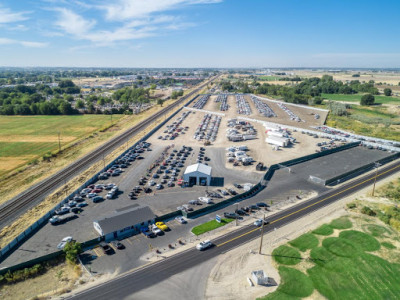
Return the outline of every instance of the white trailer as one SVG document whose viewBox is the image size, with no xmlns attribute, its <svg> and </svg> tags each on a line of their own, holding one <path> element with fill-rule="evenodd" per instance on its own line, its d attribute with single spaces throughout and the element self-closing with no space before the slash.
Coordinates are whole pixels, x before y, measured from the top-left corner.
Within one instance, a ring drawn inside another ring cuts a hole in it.
<svg viewBox="0 0 400 300">
<path fill-rule="evenodd" d="M 243 135 L 243 140 L 247 140 L 256 139 L 256 135 Z"/>
<path fill-rule="evenodd" d="M 274 131 L 269 131 L 267 132 L 268 136 L 284 137 L 284 134 L 282 132 Z"/>
<path fill-rule="evenodd" d="M 274 136 L 268 136 L 265 141 L 270 144 L 276 145 L 281 147 L 285 147 L 288 146 L 289 143 L 289 139 L 285 138 L 278 137 Z"/>
</svg>

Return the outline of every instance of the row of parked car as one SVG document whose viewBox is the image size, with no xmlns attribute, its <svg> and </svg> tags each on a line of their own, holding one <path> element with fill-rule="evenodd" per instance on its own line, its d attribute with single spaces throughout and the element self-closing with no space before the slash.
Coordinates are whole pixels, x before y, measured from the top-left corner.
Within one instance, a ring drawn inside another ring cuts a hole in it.
<svg viewBox="0 0 400 300">
<path fill-rule="evenodd" d="M 196 130 L 194 134 L 194 139 L 199 141 L 202 140 L 207 140 L 213 142 L 215 141 L 217 136 L 219 127 L 221 122 L 221 116 L 214 115 L 210 114 L 205 114 L 201 122 Z"/>
<path fill-rule="evenodd" d="M 202 109 L 205 105 L 210 97 L 210 95 L 204 95 L 200 96 L 198 100 L 194 103 L 193 108 L 200 109 Z"/>
<path fill-rule="evenodd" d="M 236 208 L 234 212 L 224 212 L 224 216 L 225 218 L 238 219 L 242 218 L 242 216 L 245 216 L 254 211 L 256 211 L 262 209 L 268 210 L 268 206 L 269 207 L 266 203 L 262 202 L 260 202 L 249 206 L 242 207 L 237 209 Z"/>
<path fill-rule="evenodd" d="M 291 120 L 294 121 L 300 122 L 301 121 L 300 117 L 299 117 L 294 113 L 284 104 L 280 102 L 278 102 L 278 106 L 284 111 L 288 114 Z"/>
<path fill-rule="evenodd" d="M 229 104 L 228 106 L 227 99 L 228 95 L 224 94 L 220 94 L 215 100 L 215 102 L 221 103 L 220 104 L 220 110 L 223 111 L 227 111 L 229 108 Z"/>
<path fill-rule="evenodd" d="M 187 117 L 191 112 L 189 111 L 184 111 L 181 116 L 174 121 L 171 125 L 167 125 L 165 130 L 162 132 L 167 135 L 162 135 L 158 136 L 158 139 L 165 140 L 173 140 L 181 134 L 185 134 L 185 132 L 190 128 L 187 126 L 185 127 L 181 126 L 182 123 Z"/>
<path fill-rule="evenodd" d="M 238 114 L 247 115 L 251 115 L 252 113 L 252 111 L 248 102 L 244 97 L 243 95 L 236 95 L 236 106 L 237 112 Z"/>
<path fill-rule="evenodd" d="M 277 116 L 275 112 L 271 109 L 269 105 L 255 96 L 252 95 L 251 98 L 255 106 L 261 115 L 262 115 L 269 118 Z"/>
</svg>

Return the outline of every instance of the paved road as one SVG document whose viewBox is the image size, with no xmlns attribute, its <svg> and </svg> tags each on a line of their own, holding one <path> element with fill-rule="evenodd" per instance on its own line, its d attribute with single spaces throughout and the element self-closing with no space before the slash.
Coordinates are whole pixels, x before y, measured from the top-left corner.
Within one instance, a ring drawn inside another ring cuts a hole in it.
<svg viewBox="0 0 400 300">
<path fill-rule="evenodd" d="M 159 262 L 157 262 L 134 271 L 120 276 L 110 281 L 86 290 L 70 297 L 72 299 L 103 299 L 107 298 L 118 299 L 123 299 L 131 295 L 169 278 L 174 275 L 185 271 L 217 256 L 238 246 L 256 238 L 260 235 L 260 229 L 251 225 L 213 240 L 215 246 L 207 251 L 200 252 L 194 249 L 190 249 Z M 374 183 L 375 174 L 368 174 L 360 178 L 342 186 L 331 190 L 323 194 L 308 201 L 288 209 L 277 214 L 267 220 L 271 223 L 265 227 L 265 233 L 269 232 L 306 215 L 311 212 L 349 195 Z M 381 169 L 378 175 L 378 180 L 382 179 L 395 173 L 400 170 L 400 160 L 396 163 Z"/>
</svg>

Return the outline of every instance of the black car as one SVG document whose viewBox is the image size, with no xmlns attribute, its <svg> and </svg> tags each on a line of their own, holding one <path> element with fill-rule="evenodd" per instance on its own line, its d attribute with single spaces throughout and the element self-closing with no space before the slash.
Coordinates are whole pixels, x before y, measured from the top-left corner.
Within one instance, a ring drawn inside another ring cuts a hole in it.
<svg viewBox="0 0 400 300">
<path fill-rule="evenodd" d="M 237 213 L 239 215 L 246 215 L 246 212 L 244 210 L 238 209 L 234 212 Z"/>
<path fill-rule="evenodd" d="M 246 212 L 249 212 L 251 210 L 250 207 L 246 206 L 247 207 L 241 207 L 241 211 L 242 210 Z"/>
<path fill-rule="evenodd" d="M 77 214 L 83 211 L 83 209 L 79 207 L 73 207 L 72 209 L 71 207 L 71 212 L 72 212 Z"/>
<path fill-rule="evenodd" d="M 268 207 L 268 205 L 266 203 L 260 202 L 255 204 L 259 207 Z"/>
<path fill-rule="evenodd" d="M 250 205 L 250 209 L 253 210 L 258 210 L 260 207 L 256 205 L 252 204 L 254 205 Z"/>
<path fill-rule="evenodd" d="M 121 243 L 118 241 L 112 241 L 112 244 L 115 248 L 120 249 L 120 250 L 125 248 L 125 246 Z"/>
<path fill-rule="evenodd" d="M 237 214 L 235 213 L 224 212 L 224 217 L 226 218 L 237 219 L 241 217 Z"/>
<path fill-rule="evenodd" d="M 152 191 L 152 189 L 148 187 L 147 186 L 144 190 L 145 193 L 151 193 Z"/>
<path fill-rule="evenodd" d="M 228 189 L 228 192 L 232 195 L 237 195 L 237 192 L 236 191 L 232 189 Z"/>
<path fill-rule="evenodd" d="M 239 189 L 240 189 L 243 187 L 239 184 L 235 183 L 234 186 Z"/>
<path fill-rule="evenodd" d="M 108 244 L 104 242 L 100 242 L 99 246 L 100 246 L 105 254 L 110 254 L 112 253 L 112 249 L 111 248 Z"/>
</svg>

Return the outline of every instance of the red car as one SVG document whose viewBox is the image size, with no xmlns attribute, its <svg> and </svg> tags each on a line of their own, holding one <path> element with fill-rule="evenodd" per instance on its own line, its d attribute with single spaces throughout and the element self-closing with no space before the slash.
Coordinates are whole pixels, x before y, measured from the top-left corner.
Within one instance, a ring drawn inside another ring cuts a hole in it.
<svg viewBox="0 0 400 300">
<path fill-rule="evenodd" d="M 102 192 L 102 189 L 98 188 L 93 189 L 91 192 L 94 193 L 98 193 Z"/>
</svg>

